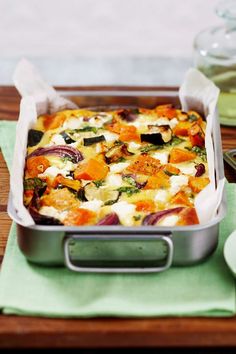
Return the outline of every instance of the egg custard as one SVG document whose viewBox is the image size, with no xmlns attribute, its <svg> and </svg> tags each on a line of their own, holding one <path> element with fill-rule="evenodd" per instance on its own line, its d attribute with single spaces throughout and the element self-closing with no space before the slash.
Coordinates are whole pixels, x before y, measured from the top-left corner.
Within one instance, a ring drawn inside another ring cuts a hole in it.
<svg viewBox="0 0 236 354">
<path fill-rule="evenodd" d="M 209 183 L 205 144 L 206 121 L 195 111 L 184 112 L 168 104 L 158 106 L 154 109 L 138 108 L 98 112 L 82 109 L 61 111 L 50 115 L 46 114 L 38 117 L 36 125 L 29 132 L 24 178 L 24 202 L 36 224 L 53 225 L 112 225 L 135 226 L 143 225 L 178 226 L 198 224 L 199 220 L 194 205 L 195 196 Z"/>
</svg>

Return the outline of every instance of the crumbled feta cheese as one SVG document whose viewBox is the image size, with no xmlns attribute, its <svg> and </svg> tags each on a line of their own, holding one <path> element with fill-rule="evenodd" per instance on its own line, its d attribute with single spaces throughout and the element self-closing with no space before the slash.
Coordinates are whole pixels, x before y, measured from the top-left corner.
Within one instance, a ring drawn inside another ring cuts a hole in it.
<svg viewBox="0 0 236 354">
<path fill-rule="evenodd" d="M 170 120 L 169 123 L 169 124 L 172 130 L 178 123 L 178 119 L 176 118 L 174 118 Z"/>
<path fill-rule="evenodd" d="M 118 140 L 119 136 L 118 134 L 107 132 L 103 133 L 103 134 L 105 138 L 106 142 L 111 143 L 116 142 L 114 141 Z"/>
<path fill-rule="evenodd" d="M 95 199 L 94 200 L 82 203 L 81 202 L 80 208 L 82 208 L 87 209 L 92 211 L 97 212 L 99 211 L 103 203 L 101 200 Z"/>
<path fill-rule="evenodd" d="M 62 135 L 58 134 L 54 134 L 51 139 L 50 142 L 51 143 L 47 146 L 56 145 L 64 145 L 66 144 L 64 139 L 63 139 Z"/>
<path fill-rule="evenodd" d="M 128 150 L 132 152 L 132 151 L 136 152 L 134 151 L 138 150 L 141 146 L 142 145 L 134 142 L 130 142 L 128 146 Z"/>
<path fill-rule="evenodd" d="M 107 122 L 110 118 L 111 120 L 111 115 L 107 115 L 101 116 L 103 115 L 97 115 L 99 116 L 95 116 L 91 118 L 90 117 L 89 124 L 90 125 L 94 127 L 98 128 L 102 127 L 105 122 Z"/>
<path fill-rule="evenodd" d="M 59 167 L 51 166 L 49 167 L 42 173 L 37 176 L 42 177 L 51 177 L 51 178 L 55 177 L 59 174 L 63 174 L 62 173 L 63 170 L 58 168 Z M 65 177 L 65 174 L 64 175 Z"/>
<path fill-rule="evenodd" d="M 170 179 L 170 185 L 171 183 L 170 192 L 173 196 L 174 195 L 179 192 L 182 186 L 187 185 L 188 185 L 188 177 L 183 175 L 179 175 L 181 176 L 171 176 Z"/>
<path fill-rule="evenodd" d="M 69 173 L 70 171 L 74 171 L 77 166 L 77 165 L 73 163 L 70 161 L 66 161 L 64 164 L 63 170 L 68 172 Z"/>
<path fill-rule="evenodd" d="M 185 166 L 179 166 L 178 164 L 178 167 L 183 174 L 192 175 L 192 176 L 195 175 L 196 171 L 195 166 L 194 164 L 190 164 Z"/>
<path fill-rule="evenodd" d="M 61 221 L 63 221 L 67 215 L 68 211 L 60 211 L 60 212 L 55 208 L 51 206 L 44 206 L 40 208 L 39 212 L 41 215 L 45 215 L 48 216 L 53 217 Z"/>
<path fill-rule="evenodd" d="M 116 187 L 120 187 L 122 183 L 122 177 L 118 174 L 108 174 L 107 178 L 106 179 L 106 183 L 110 186 Z"/>
<path fill-rule="evenodd" d="M 159 160 L 160 160 L 161 164 L 167 164 L 168 162 L 169 152 L 156 152 L 151 156 L 153 157 Z"/>
<path fill-rule="evenodd" d="M 77 117 L 72 117 L 67 119 L 66 119 L 63 125 L 64 130 L 65 129 L 69 129 L 74 130 L 72 129 L 77 129 L 81 128 L 82 124 L 83 126 L 84 120 L 83 122 L 83 117 L 75 118 Z"/>
<path fill-rule="evenodd" d="M 139 121 L 141 120 L 136 120 L 138 121 L 135 121 L 129 124 L 131 125 L 137 127 L 135 128 L 140 128 L 144 126 L 144 127 L 149 124 L 144 124 L 146 123 Z"/>
<path fill-rule="evenodd" d="M 133 218 L 135 211 L 135 205 L 127 203 L 126 201 L 121 201 L 117 203 L 116 203 L 111 206 L 111 210 L 117 214 L 122 224 L 126 226 L 132 226 L 133 224 Z"/>
<path fill-rule="evenodd" d="M 95 149 L 96 153 L 98 154 L 102 152 L 102 148 L 101 143 L 97 143 Z"/>
<path fill-rule="evenodd" d="M 164 125 L 169 125 L 169 119 L 162 117 L 164 118 L 160 118 L 155 121 L 155 125 L 159 125 L 157 126 Z"/>
<path fill-rule="evenodd" d="M 67 144 L 68 146 L 76 148 L 78 147 L 79 143 L 77 140 L 76 142 L 69 144 Z"/>
<path fill-rule="evenodd" d="M 70 161 L 65 161 L 67 162 L 63 163 L 63 168 L 59 168 L 55 166 L 51 166 L 46 169 L 42 174 L 39 174 L 39 177 L 49 177 L 53 178 L 57 176 L 59 174 L 63 175 L 65 177 L 70 173 L 68 172 L 75 170 L 76 166 L 75 164 L 74 164 Z"/>
<path fill-rule="evenodd" d="M 158 202 L 164 203 L 167 202 L 168 196 L 168 192 L 165 190 L 160 190 L 162 189 L 158 190 L 154 198 L 155 201 Z"/>
<path fill-rule="evenodd" d="M 110 165 L 110 172 L 115 173 L 119 173 L 123 171 L 124 169 L 128 167 L 130 163 L 122 162 L 121 163 L 117 163 Z"/>
<path fill-rule="evenodd" d="M 175 226 L 177 223 L 179 219 L 179 216 L 177 215 L 171 215 L 164 217 L 158 224 L 158 225 L 163 226 Z"/>
</svg>

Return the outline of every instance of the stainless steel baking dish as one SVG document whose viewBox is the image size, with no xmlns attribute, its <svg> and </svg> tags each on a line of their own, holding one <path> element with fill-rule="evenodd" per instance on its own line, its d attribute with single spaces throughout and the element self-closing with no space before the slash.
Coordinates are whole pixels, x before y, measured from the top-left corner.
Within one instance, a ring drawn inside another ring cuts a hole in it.
<svg viewBox="0 0 236 354">
<path fill-rule="evenodd" d="M 179 227 L 129 227 L 112 226 L 76 227 L 35 225 L 28 227 L 23 226 L 15 211 L 10 192 L 8 206 L 8 212 L 10 216 L 17 224 L 18 245 L 25 257 L 31 262 L 46 266 L 59 266 L 66 265 L 69 269 L 80 272 L 122 272 L 156 272 L 168 269 L 171 265 L 178 266 L 192 265 L 202 261 L 214 251 L 218 242 L 219 224 L 226 214 L 226 201 L 224 193 L 217 215 L 212 221 L 204 225 L 198 225 Z M 66 92 L 66 96 L 72 98 L 80 107 L 98 105 L 105 107 L 114 105 L 139 106 L 149 107 L 166 102 L 178 104 L 178 92 L 174 90 L 165 92 L 157 90 L 146 91 L 86 91 Z M 224 177 L 224 172 L 219 123 L 215 120 L 213 132 L 214 152 L 216 171 L 216 181 Z"/>
</svg>

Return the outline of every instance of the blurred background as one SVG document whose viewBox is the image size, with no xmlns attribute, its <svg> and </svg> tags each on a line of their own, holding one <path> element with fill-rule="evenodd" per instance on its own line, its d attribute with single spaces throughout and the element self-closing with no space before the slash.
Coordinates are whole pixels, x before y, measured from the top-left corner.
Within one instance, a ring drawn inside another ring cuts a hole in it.
<svg viewBox="0 0 236 354">
<path fill-rule="evenodd" d="M 33 61 L 37 66 L 45 79 L 53 85 L 107 85 L 111 84 L 124 85 L 177 85 L 183 80 L 183 76 L 188 67 L 192 66 L 193 56 L 193 39 L 200 30 L 222 22 L 216 17 L 214 9 L 219 0 L 138 0 L 49 0 L 45 1 L 33 0 L 0 0 L 0 7 L 1 20 L 0 25 L 0 84 L 12 85 L 12 73 L 17 62 L 20 58 L 25 57 Z"/>
</svg>

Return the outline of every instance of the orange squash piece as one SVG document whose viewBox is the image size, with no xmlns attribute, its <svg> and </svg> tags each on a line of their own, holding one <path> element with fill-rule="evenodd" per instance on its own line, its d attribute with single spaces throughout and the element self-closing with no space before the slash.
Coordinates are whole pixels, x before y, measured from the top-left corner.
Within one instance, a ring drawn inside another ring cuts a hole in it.
<svg viewBox="0 0 236 354">
<path fill-rule="evenodd" d="M 132 172 L 134 173 L 138 173 L 150 176 L 156 175 L 159 170 L 160 170 L 161 166 L 160 161 L 148 155 L 140 155 L 132 164 L 127 167 L 127 170 Z"/>
<path fill-rule="evenodd" d="M 165 174 L 161 169 L 160 172 L 159 170 L 155 176 L 153 176 L 149 177 L 149 178 L 146 185 L 145 185 L 144 189 L 151 189 L 166 188 L 170 187 L 169 176 Z"/>
<path fill-rule="evenodd" d="M 108 124 L 105 125 L 106 129 L 107 129 L 112 132 L 118 134 L 120 134 L 122 126 L 124 128 L 125 126 L 126 128 L 126 126 L 116 121 L 115 121 L 113 122 L 112 122 Z"/>
<path fill-rule="evenodd" d="M 109 171 L 109 168 L 105 162 L 101 160 L 96 160 L 92 158 L 86 162 L 82 163 L 78 166 L 74 172 L 74 177 L 75 179 L 94 180 L 100 180 L 105 178 Z"/>
<path fill-rule="evenodd" d="M 164 167 L 164 169 L 163 169 L 166 174 L 169 175 L 178 175 L 180 173 L 180 169 L 179 169 L 176 167 L 170 164 L 166 164 Z"/>
<path fill-rule="evenodd" d="M 123 126 L 125 127 L 121 127 L 120 132 L 120 140 L 124 142 L 134 141 L 138 143 L 140 143 L 141 139 L 140 138 L 140 134 L 138 134 L 137 129 L 135 126 Z"/>
<path fill-rule="evenodd" d="M 26 164 L 26 172 L 27 172 L 29 177 L 33 178 L 44 172 L 50 165 L 49 160 L 43 156 L 35 156 L 27 159 Z"/>
<path fill-rule="evenodd" d="M 183 205 L 188 206 L 192 206 L 192 204 L 189 200 L 188 196 L 182 191 L 178 192 L 175 196 L 173 196 L 170 202 L 173 204 Z"/>
<path fill-rule="evenodd" d="M 156 208 L 155 205 L 155 203 L 151 200 L 142 200 L 140 201 L 139 201 L 135 203 L 136 207 L 136 211 L 145 212 L 154 212 Z"/>
<path fill-rule="evenodd" d="M 66 178 L 61 175 L 57 175 L 59 176 L 56 176 L 54 180 L 53 179 L 52 187 L 55 188 L 60 184 L 67 187 L 72 189 L 78 191 L 81 185 L 80 181 L 76 180 L 71 180 L 73 179 Z"/>
<path fill-rule="evenodd" d="M 188 207 L 190 208 L 184 208 L 179 214 L 179 219 L 177 223 L 177 226 L 183 226 L 190 225 L 199 224 L 199 221 L 195 208 L 194 208 Z"/>
<path fill-rule="evenodd" d="M 169 158 L 170 163 L 179 163 L 192 160 L 195 159 L 196 155 L 194 152 L 189 151 L 178 148 L 173 148 L 170 153 L 170 160 Z"/>
<path fill-rule="evenodd" d="M 62 125 L 64 122 L 66 118 L 66 116 L 64 114 L 60 113 L 55 113 L 57 114 L 45 115 L 44 116 L 43 123 L 45 130 L 54 129 L 55 129 Z"/>
<path fill-rule="evenodd" d="M 206 187 L 210 182 L 209 178 L 207 177 L 198 177 L 190 176 L 189 178 L 189 182 L 188 184 L 190 188 L 191 188 L 194 193 L 198 193 Z"/>
<path fill-rule="evenodd" d="M 180 136 L 188 136 L 188 133 L 190 128 L 192 124 L 191 122 L 187 121 L 183 121 L 179 122 L 174 128 L 173 131 L 175 135 Z"/>
<path fill-rule="evenodd" d="M 177 113 L 175 108 L 173 108 L 171 104 L 166 104 L 164 105 L 160 105 L 155 108 L 156 114 L 157 112 L 158 117 L 165 117 L 169 119 L 176 117 Z"/>
<path fill-rule="evenodd" d="M 68 212 L 67 216 L 63 222 L 66 225 L 90 225 L 95 223 L 96 221 L 96 217 L 97 217 L 96 213 L 90 210 L 82 208 L 73 208 Z"/>
<path fill-rule="evenodd" d="M 75 207 L 75 205 L 79 206 L 80 203 L 73 193 L 71 193 L 67 188 L 63 188 L 61 189 L 52 189 L 49 194 L 44 195 L 41 199 L 41 202 L 43 206 L 51 206 L 59 210 L 65 210 L 72 207 L 74 205 Z"/>
</svg>

